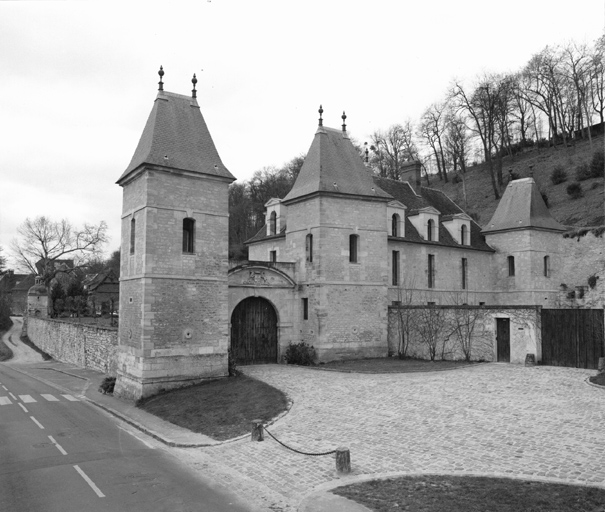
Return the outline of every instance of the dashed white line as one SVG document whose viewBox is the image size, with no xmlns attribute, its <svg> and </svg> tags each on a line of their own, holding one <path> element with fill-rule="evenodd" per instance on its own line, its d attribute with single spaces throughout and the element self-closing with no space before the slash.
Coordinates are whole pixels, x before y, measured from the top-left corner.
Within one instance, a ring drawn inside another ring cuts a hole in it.
<svg viewBox="0 0 605 512">
<path fill-rule="evenodd" d="M 24 405 L 20 403 L 18 404 L 23 410 L 23 411 L 27 413 L 28 411 Z"/>
<path fill-rule="evenodd" d="M 13 399 L 13 400 L 17 401 L 17 399 L 10 391 L 9 394 Z"/>
<path fill-rule="evenodd" d="M 38 426 L 39 426 L 40 429 L 44 429 L 44 426 L 39 423 L 33 416 L 30 416 L 30 417 L 34 423 Z"/>
<path fill-rule="evenodd" d="M 61 445 L 59 445 L 53 437 L 49 435 L 50 436 L 48 436 L 51 441 L 63 455 L 67 455 L 67 452 L 63 449 Z"/>
<path fill-rule="evenodd" d="M 42 394 L 40 395 L 48 401 L 60 401 L 54 395 L 50 394 Z"/>
<path fill-rule="evenodd" d="M 84 479 L 94 491 L 100 498 L 105 497 L 105 496 L 89 477 L 80 469 L 78 465 L 73 466 L 76 470 Z"/>
<path fill-rule="evenodd" d="M 19 397 L 23 403 L 33 403 L 38 402 L 30 395 L 19 395 Z"/>
<path fill-rule="evenodd" d="M 5 405 L 7 405 L 12 404 L 11 400 L 7 397 L 0 397 L 0 406 Z"/>
<path fill-rule="evenodd" d="M 79 399 L 72 396 L 73 395 L 65 394 L 60 395 L 63 396 L 65 398 L 69 401 L 79 401 Z"/>
<path fill-rule="evenodd" d="M 9 391 L 8 390 L 3 384 L 2 387 L 5 391 Z"/>
</svg>

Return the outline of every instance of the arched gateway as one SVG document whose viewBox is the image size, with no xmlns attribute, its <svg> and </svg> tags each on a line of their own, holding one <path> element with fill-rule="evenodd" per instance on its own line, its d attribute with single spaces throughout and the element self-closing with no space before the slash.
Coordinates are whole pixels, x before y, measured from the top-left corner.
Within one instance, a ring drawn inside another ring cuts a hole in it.
<svg viewBox="0 0 605 512">
<path fill-rule="evenodd" d="M 266 299 L 259 297 L 248 297 L 240 302 L 235 308 L 231 317 L 231 348 L 237 364 L 241 365 L 271 363 L 276 363 L 278 355 L 277 314 L 271 303 Z"/>
</svg>

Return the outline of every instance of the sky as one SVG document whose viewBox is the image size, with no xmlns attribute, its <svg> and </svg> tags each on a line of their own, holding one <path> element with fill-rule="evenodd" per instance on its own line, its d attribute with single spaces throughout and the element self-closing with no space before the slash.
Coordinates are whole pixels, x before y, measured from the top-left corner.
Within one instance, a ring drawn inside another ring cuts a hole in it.
<svg viewBox="0 0 605 512">
<path fill-rule="evenodd" d="M 373 131 L 419 118 L 425 108 L 442 99 L 454 77 L 471 83 L 480 73 L 517 71 L 542 48 L 571 41 L 591 43 L 603 33 L 605 22 L 605 0 L 511 0 L 506 2 L 468 1 L 339 0 L 301 1 L 201 0 L 190 2 L 173 0 L 169 2 L 102 1 L 42 2 L 0 1 L 0 244 L 11 265 L 9 246 L 24 219 L 44 215 L 56 220 L 66 218 L 76 226 L 104 221 L 108 224 L 107 254 L 119 247 L 122 190 L 115 182 L 128 166 L 156 97 L 159 65 L 163 65 L 165 90 L 190 95 L 192 73 L 197 75 L 198 102 L 223 162 L 238 180 L 248 180 L 257 169 L 279 165 L 307 152 L 316 129 L 320 103 L 324 107 L 324 126 L 340 128 L 342 111 L 346 111 L 348 132 L 362 144 Z"/>
</svg>

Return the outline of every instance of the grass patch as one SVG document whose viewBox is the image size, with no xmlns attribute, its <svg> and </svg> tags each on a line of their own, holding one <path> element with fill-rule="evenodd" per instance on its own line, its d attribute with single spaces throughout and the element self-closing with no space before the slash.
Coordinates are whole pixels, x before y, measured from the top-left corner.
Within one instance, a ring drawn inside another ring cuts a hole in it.
<svg viewBox="0 0 605 512">
<path fill-rule="evenodd" d="M 11 349 L 2 341 L 1 342 L 2 338 L 7 331 L 0 330 L 0 362 L 3 362 L 12 359 L 13 355 L 13 353 Z"/>
<path fill-rule="evenodd" d="M 415 477 L 404 477 L 386 480 L 378 480 L 337 488 L 331 492 L 360 503 L 376 512 L 383 512 L 396 510 L 405 511 L 440 512 L 515 512 L 519 511 L 534 512 L 573 512 L 602 511 L 605 500 L 605 489 L 500 478 L 426 475 Z"/>
<path fill-rule="evenodd" d="M 52 356 L 47 353 L 38 347 L 30 340 L 28 336 L 22 336 L 20 339 L 23 343 L 41 355 L 44 361 L 53 360 Z"/>
<path fill-rule="evenodd" d="M 288 401 L 286 395 L 279 390 L 265 383 L 244 375 L 213 380 L 189 387 L 163 393 L 139 402 L 138 407 L 167 421 L 195 432 L 204 434 L 218 440 L 227 440 L 250 432 L 252 420 L 260 419 L 266 422 L 286 410 Z"/>
<path fill-rule="evenodd" d="M 394 357 L 389 358 L 378 358 L 336 361 L 325 363 L 321 363 L 317 368 L 323 368 L 346 372 L 383 373 L 430 372 L 464 367 L 473 364 L 478 364 L 477 362 L 455 361 L 432 361 L 417 359 L 401 359 Z"/>
<path fill-rule="evenodd" d="M 590 382 L 601 386 L 605 386 L 605 372 L 601 373 L 600 373 L 595 376 L 591 376 L 589 379 Z"/>
</svg>

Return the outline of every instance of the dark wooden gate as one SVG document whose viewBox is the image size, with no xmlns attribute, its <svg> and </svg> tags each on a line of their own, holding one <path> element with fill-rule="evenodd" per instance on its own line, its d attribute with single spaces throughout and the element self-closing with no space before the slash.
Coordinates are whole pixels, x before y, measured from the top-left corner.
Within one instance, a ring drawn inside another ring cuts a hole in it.
<svg viewBox="0 0 605 512">
<path fill-rule="evenodd" d="M 542 364 L 546 365 L 571 367 L 591 369 L 597 369 L 599 357 L 605 357 L 604 336 L 604 309 L 543 309 L 541 315 L 542 337 Z"/>
<path fill-rule="evenodd" d="M 277 317 L 274 307 L 266 300 L 259 297 L 250 297 L 239 303 L 233 311 L 231 319 L 231 348 L 237 364 L 243 365 L 252 364 L 277 363 Z"/>
<path fill-rule="evenodd" d="M 510 362 L 510 319 L 506 318 L 496 318 L 497 326 L 497 362 Z"/>
</svg>

